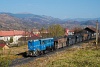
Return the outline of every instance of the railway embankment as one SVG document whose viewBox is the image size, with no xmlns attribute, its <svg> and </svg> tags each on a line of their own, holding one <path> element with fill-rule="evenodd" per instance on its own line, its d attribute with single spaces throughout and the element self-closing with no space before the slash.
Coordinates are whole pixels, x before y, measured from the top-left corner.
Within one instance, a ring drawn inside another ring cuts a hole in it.
<svg viewBox="0 0 100 67">
<path fill-rule="evenodd" d="M 44 55 L 44 56 L 39 57 L 32 60 L 26 63 L 19 65 L 14 66 L 17 67 L 100 67 L 100 47 L 99 45 L 97 50 L 94 43 L 93 42 L 93 41 L 91 41 L 87 42 L 79 43 L 67 48 L 66 50 L 66 48 L 60 49 L 52 53 L 53 52 Z"/>
</svg>

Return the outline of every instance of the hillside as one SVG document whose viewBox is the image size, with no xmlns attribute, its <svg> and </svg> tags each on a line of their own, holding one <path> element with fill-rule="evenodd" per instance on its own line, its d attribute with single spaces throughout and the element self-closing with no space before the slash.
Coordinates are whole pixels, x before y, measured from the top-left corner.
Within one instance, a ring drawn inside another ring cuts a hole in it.
<svg viewBox="0 0 100 67">
<path fill-rule="evenodd" d="M 38 28 L 42 28 L 43 27 L 47 28 L 49 26 L 53 24 L 59 24 L 63 26 L 64 27 L 70 28 L 75 27 L 79 27 L 90 26 L 88 25 L 92 26 L 95 26 L 96 19 L 100 20 L 100 18 L 88 19 L 83 19 L 85 18 L 81 19 L 83 18 L 79 19 L 81 18 L 77 19 L 66 19 L 62 20 L 64 19 L 54 18 L 50 16 L 41 15 L 37 15 L 28 13 L 22 13 L 16 14 L 10 13 L 0 12 L 0 28 L 1 30 L 16 29 L 21 29 L 25 30 L 25 27 L 27 29 L 31 29 L 35 27 Z"/>
<path fill-rule="evenodd" d="M 3 29 L 9 29 L 7 28 L 13 29 L 17 29 L 21 28 L 22 29 L 26 28 L 30 29 L 35 27 L 39 28 L 44 27 L 48 27 L 50 25 L 54 24 L 58 24 L 59 22 L 59 24 L 63 22 L 61 19 L 55 18 L 48 16 L 41 15 L 43 16 L 39 15 L 29 14 L 19 14 L 7 13 L 1 12 L 0 15 L 0 24 L 1 26 L 0 27 Z"/>
<path fill-rule="evenodd" d="M 21 20 L 18 18 L 13 17 L 6 14 L 0 14 L 0 27 L 1 31 L 2 29 L 6 30 L 11 29 L 20 29 L 25 28 L 25 27 Z"/>
</svg>

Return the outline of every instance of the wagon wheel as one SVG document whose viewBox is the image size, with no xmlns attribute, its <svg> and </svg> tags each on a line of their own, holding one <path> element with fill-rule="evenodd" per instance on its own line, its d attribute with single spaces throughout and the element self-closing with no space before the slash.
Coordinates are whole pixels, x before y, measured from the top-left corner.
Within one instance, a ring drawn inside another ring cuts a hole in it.
<svg viewBox="0 0 100 67">
<path fill-rule="evenodd" d="M 33 56 L 36 55 L 34 56 L 39 56 L 39 51 L 37 49 L 34 53 L 33 51 Z"/>
<path fill-rule="evenodd" d="M 43 54 L 47 53 L 45 52 L 47 51 L 43 50 Z"/>
<path fill-rule="evenodd" d="M 43 51 L 40 51 L 40 55 L 43 55 L 44 54 Z"/>
<path fill-rule="evenodd" d="M 55 42 L 54 46 L 54 50 L 56 50 L 58 46 L 58 42 Z"/>
<path fill-rule="evenodd" d="M 51 51 L 55 50 L 54 49 L 53 45 L 51 48 Z"/>
</svg>

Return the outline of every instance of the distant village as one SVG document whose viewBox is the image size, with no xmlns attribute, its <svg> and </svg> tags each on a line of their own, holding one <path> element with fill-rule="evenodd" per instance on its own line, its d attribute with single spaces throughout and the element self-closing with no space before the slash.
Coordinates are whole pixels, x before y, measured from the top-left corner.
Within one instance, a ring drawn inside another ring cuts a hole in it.
<svg viewBox="0 0 100 67">
<path fill-rule="evenodd" d="M 40 34 L 48 35 L 49 31 L 45 29 L 46 30 L 40 31 L 39 29 L 35 28 L 33 28 L 32 31 L 28 32 L 29 31 L 17 30 L 11 30 L 7 31 L 1 30 L 0 33 L 0 47 L 4 49 L 8 49 L 10 47 L 15 46 L 19 46 L 23 44 L 25 44 L 25 42 L 27 42 L 29 40 L 37 39 L 45 37 L 44 36 Z M 96 28 L 92 27 L 87 27 L 83 29 L 84 30 L 80 32 L 85 33 L 92 33 L 92 36 L 95 35 L 96 31 Z M 76 29 L 71 29 L 65 28 L 64 31 L 64 36 L 74 35 L 76 31 L 74 30 Z M 46 37 L 47 39 L 47 36 Z"/>
</svg>

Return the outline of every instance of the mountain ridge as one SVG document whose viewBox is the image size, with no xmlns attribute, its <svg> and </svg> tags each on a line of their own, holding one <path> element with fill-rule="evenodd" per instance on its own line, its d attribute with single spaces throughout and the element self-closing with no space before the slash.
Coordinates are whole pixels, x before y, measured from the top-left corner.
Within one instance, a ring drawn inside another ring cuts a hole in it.
<svg viewBox="0 0 100 67">
<path fill-rule="evenodd" d="M 59 24 L 63 26 L 64 27 L 74 27 L 72 26 L 76 27 L 74 26 L 78 27 L 76 26 L 90 25 L 94 25 L 95 27 L 95 23 L 97 19 L 98 19 L 99 22 L 100 20 L 100 18 L 81 18 L 69 19 L 64 19 L 54 18 L 50 16 L 41 15 L 37 15 L 29 13 L 24 14 L 22 13 L 18 13 L 16 14 L 14 13 L 0 12 L 0 28 L 3 29 L 9 29 L 7 28 L 12 29 L 26 29 L 24 28 L 30 29 L 35 28 L 33 27 L 40 28 L 45 27 L 46 28 L 51 25 L 54 24 Z"/>
</svg>

